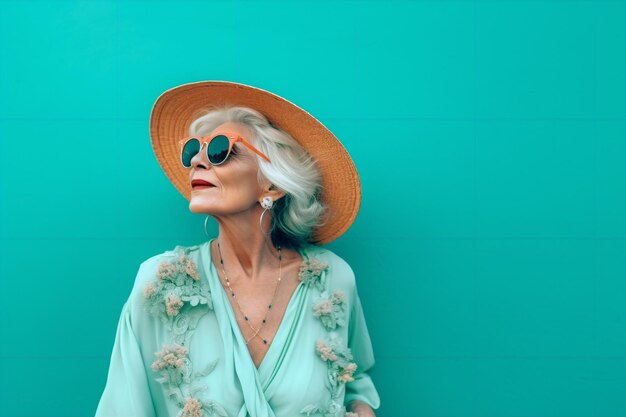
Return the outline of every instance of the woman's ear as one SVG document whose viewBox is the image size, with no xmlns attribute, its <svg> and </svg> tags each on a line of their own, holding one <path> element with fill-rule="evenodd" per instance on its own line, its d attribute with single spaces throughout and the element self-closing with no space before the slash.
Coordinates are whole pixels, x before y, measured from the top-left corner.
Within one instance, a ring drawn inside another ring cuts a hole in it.
<svg viewBox="0 0 626 417">
<path fill-rule="evenodd" d="M 286 194 L 285 192 L 281 190 L 273 184 L 269 184 L 269 187 L 266 187 L 265 191 L 262 194 L 259 199 L 259 201 L 261 201 L 263 197 L 267 196 L 271 197 L 274 202 L 275 202 L 281 198 Z"/>
</svg>

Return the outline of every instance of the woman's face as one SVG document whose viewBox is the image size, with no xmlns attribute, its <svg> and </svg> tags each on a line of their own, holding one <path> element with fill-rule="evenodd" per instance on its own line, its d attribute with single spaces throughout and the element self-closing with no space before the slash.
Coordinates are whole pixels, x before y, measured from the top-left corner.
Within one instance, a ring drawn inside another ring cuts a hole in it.
<svg viewBox="0 0 626 417">
<path fill-rule="evenodd" d="M 262 199 L 264 188 L 257 182 L 258 166 L 257 155 L 240 142 L 236 142 L 227 160 L 218 166 L 214 166 L 208 161 L 206 151 L 206 144 L 202 145 L 201 151 L 192 158 L 189 176 L 189 182 L 195 179 L 202 179 L 214 185 L 210 187 L 192 188 L 190 203 L 190 212 L 217 215 L 229 215 L 239 213 L 250 209 Z M 230 122 L 218 126 L 206 136 L 213 137 L 219 134 L 227 133 L 241 136 L 251 142 L 252 134 L 248 128 L 239 124 Z"/>
</svg>

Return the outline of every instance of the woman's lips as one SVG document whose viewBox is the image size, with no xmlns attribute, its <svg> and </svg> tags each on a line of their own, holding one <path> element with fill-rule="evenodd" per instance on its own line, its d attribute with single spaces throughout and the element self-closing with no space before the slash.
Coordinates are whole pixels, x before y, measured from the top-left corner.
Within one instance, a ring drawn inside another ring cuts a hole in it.
<svg viewBox="0 0 626 417">
<path fill-rule="evenodd" d="M 197 178 L 191 181 L 192 190 L 193 189 L 202 189 L 214 187 L 214 185 L 210 182 L 203 179 Z"/>
</svg>

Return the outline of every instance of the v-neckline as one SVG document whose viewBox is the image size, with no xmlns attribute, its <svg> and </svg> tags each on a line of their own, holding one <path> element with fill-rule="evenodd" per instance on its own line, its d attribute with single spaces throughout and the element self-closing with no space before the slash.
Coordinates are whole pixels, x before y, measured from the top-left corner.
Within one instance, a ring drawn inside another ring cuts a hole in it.
<svg viewBox="0 0 626 417">
<path fill-rule="evenodd" d="M 300 294 L 304 289 L 304 282 L 300 281 L 291 296 L 289 300 L 277 330 L 261 362 L 258 367 L 256 365 L 245 342 L 245 338 L 237 320 L 235 313 L 220 279 L 211 255 L 211 243 L 217 238 L 211 238 L 206 245 L 206 249 L 205 253 L 209 263 L 210 272 L 216 279 L 220 289 L 219 291 L 224 301 L 225 307 L 235 324 L 236 330 L 236 335 L 244 345 L 253 368 L 259 374 L 273 351 L 278 348 L 276 342 L 283 334 L 287 325 L 286 318 L 291 316 L 292 311 L 295 307 L 296 300 Z M 307 251 L 307 245 L 296 250 L 302 256 L 301 267 L 309 258 Z"/>
</svg>

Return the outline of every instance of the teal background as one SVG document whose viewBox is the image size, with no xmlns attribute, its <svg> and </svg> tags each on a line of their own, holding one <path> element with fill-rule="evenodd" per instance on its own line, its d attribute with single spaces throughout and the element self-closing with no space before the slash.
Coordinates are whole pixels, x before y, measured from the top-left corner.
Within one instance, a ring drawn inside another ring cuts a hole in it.
<svg viewBox="0 0 626 417">
<path fill-rule="evenodd" d="M 142 261 L 175 245 L 204 242 L 203 216 L 194 215 L 160 169 L 149 145 L 148 120 L 152 104 L 161 92 L 179 84 L 207 79 L 243 82 L 277 93 L 311 112 L 336 134 L 350 152 L 360 172 L 363 190 L 361 211 L 351 230 L 327 246 L 348 261 L 355 271 L 377 362 L 372 374 L 382 400 L 376 416 L 482 416 L 626 417 L 626 3 L 622 1 L 128 1 L 0 1 L 0 273 L 1 279 L 0 416 L 92 416 L 104 386 L 119 313 Z"/>
</svg>

